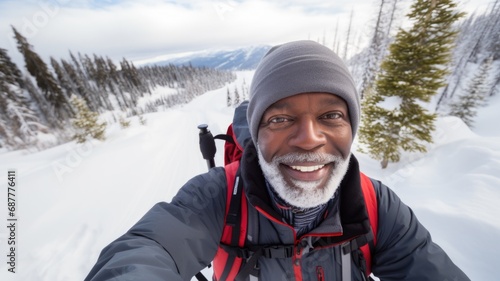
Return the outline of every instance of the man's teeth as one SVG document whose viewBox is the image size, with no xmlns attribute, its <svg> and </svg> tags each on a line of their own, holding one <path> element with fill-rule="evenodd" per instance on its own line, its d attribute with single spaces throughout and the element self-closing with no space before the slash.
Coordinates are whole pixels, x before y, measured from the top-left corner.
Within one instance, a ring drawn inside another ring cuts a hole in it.
<svg viewBox="0 0 500 281">
<path fill-rule="evenodd" d="M 303 172 L 312 172 L 320 169 L 324 167 L 326 165 L 317 165 L 315 166 L 290 166 L 292 169 L 297 170 Z"/>
</svg>

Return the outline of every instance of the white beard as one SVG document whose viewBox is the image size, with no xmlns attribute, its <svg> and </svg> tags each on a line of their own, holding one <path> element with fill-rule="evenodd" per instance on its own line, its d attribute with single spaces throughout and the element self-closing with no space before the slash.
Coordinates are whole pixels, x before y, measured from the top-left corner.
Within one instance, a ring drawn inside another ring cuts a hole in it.
<svg viewBox="0 0 500 281">
<path fill-rule="evenodd" d="M 334 195 L 346 173 L 349 165 L 350 153 L 346 159 L 334 155 L 322 153 L 292 153 L 277 157 L 274 157 L 269 163 L 265 160 L 258 146 L 257 148 L 259 162 L 265 177 L 277 194 L 284 200 L 292 206 L 300 208 L 310 208 L 327 203 Z M 334 168 L 330 177 L 323 188 L 318 188 L 320 181 L 304 181 L 292 180 L 294 186 L 288 185 L 279 169 L 280 163 L 292 163 L 298 161 L 316 162 L 321 163 L 330 162 L 334 164 Z"/>
</svg>

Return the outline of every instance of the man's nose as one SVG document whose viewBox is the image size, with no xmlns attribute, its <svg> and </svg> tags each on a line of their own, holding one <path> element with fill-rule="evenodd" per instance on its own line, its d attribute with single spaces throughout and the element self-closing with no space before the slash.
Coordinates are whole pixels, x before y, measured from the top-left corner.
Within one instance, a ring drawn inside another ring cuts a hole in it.
<svg viewBox="0 0 500 281">
<path fill-rule="evenodd" d="M 297 147 L 307 151 L 313 150 L 322 146 L 326 144 L 326 137 L 316 119 L 311 117 L 297 119 L 297 126 L 293 136 L 289 139 L 289 145 Z"/>
</svg>

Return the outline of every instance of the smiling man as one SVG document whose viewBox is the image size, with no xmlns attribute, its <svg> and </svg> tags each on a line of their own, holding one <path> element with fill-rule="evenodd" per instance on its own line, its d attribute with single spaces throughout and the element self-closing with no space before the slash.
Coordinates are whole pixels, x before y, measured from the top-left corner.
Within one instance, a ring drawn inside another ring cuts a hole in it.
<svg viewBox="0 0 500 281">
<path fill-rule="evenodd" d="M 256 70 L 251 87 L 246 118 L 235 117 L 233 125 L 239 142 L 245 145 L 241 160 L 225 167 L 213 168 L 207 173 L 194 178 L 184 185 L 170 203 L 158 203 L 135 225 L 125 234 L 105 248 L 86 280 L 188 280 L 213 260 L 215 280 L 368 280 L 371 271 L 382 280 L 470 280 L 432 240 L 430 234 L 419 222 L 411 210 L 385 185 L 360 173 L 358 162 L 351 152 L 351 146 L 359 125 L 360 103 L 351 75 L 339 57 L 326 47 L 311 41 L 297 41 L 273 47 L 264 57 Z"/>
<path fill-rule="evenodd" d="M 273 190 L 285 201 L 296 208 L 309 208 L 325 204 L 332 198 L 346 172 L 348 167 L 352 137 L 347 105 L 342 99 L 334 95 L 325 93 L 303 93 L 283 99 L 271 105 L 264 113 L 260 124 L 257 150 L 262 171 Z"/>
</svg>

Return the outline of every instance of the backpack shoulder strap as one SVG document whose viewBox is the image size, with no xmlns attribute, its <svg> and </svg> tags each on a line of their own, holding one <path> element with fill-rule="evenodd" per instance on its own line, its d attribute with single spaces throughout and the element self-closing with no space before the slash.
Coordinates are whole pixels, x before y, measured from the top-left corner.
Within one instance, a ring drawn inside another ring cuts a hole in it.
<svg viewBox="0 0 500 281">
<path fill-rule="evenodd" d="M 247 232 L 247 220 L 248 218 L 246 196 L 244 196 L 243 186 L 239 174 L 239 161 L 235 161 L 225 166 L 227 186 L 226 211 L 223 231 L 220 243 L 221 244 L 214 260 L 214 280 L 234 280 L 239 271 L 244 260 L 240 257 L 235 257 L 228 254 L 226 246 L 243 248 L 245 244 Z"/>
<path fill-rule="evenodd" d="M 231 244 L 233 245 L 244 246 L 244 241 L 246 234 L 247 214 L 246 198 L 243 193 L 243 186 L 240 180 L 239 167 L 239 160 L 225 166 L 228 192 L 226 202 L 226 214 L 225 225 L 232 226 L 233 232 Z M 241 239 L 235 240 L 237 236 L 242 236 Z"/>
<path fill-rule="evenodd" d="M 361 186 L 365 201 L 367 211 L 371 227 L 373 240 L 360 248 L 366 261 L 366 270 L 368 276 L 371 272 L 371 267 L 372 261 L 371 252 L 373 252 L 376 243 L 378 224 L 378 204 L 373 182 L 369 177 L 362 173 L 360 173 Z"/>
<path fill-rule="evenodd" d="M 256 212 L 250 212 L 248 208 L 249 207 L 244 193 L 242 181 L 240 180 L 239 161 L 237 161 L 225 166 L 228 189 L 226 208 L 226 217 L 223 234 L 221 241 L 220 246 L 226 253 L 230 253 L 232 258 L 227 257 L 220 280 L 244 280 L 248 275 L 253 280 L 257 280 L 258 272 L 257 262 L 260 256 L 271 258 L 280 258 L 291 257 L 293 254 L 293 250 L 288 248 L 288 252 L 281 248 L 248 245 L 246 241 L 251 241 L 251 243 L 257 243 L 258 239 L 258 230 L 259 228 L 256 216 Z"/>
</svg>

